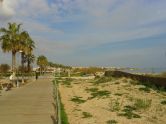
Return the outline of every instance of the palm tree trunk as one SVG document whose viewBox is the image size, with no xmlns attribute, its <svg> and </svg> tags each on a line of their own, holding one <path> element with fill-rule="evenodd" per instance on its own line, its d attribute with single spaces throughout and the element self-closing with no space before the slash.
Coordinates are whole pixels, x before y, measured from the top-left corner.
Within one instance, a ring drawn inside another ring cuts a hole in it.
<svg viewBox="0 0 166 124">
<path fill-rule="evenodd" d="M 16 73 L 16 52 L 14 51 L 12 51 L 12 69 L 13 73 Z"/>
<path fill-rule="evenodd" d="M 24 54 L 25 53 L 21 52 L 21 67 L 22 79 L 22 83 L 24 83 L 24 74 L 23 76 L 24 70 Z"/>
<path fill-rule="evenodd" d="M 21 56 L 21 60 L 22 72 L 24 72 L 24 53 L 22 51 Z"/>
<path fill-rule="evenodd" d="M 27 64 L 28 72 L 30 72 L 31 68 L 30 66 L 31 64 L 29 60 L 28 60 Z"/>
<path fill-rule="evenodd" d="M 40 68 L 40 75 L 42 75 L 42 65 Z"/>
</svg>

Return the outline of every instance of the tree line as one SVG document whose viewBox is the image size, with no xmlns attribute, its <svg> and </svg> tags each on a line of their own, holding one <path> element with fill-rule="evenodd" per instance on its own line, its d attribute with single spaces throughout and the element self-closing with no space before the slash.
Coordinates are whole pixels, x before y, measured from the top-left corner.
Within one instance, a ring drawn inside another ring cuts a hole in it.
<svg viewBox="0 0 166 124">
<path fill-rule="evenodd" d="M 27 63 L 27 67 L 28 71 L 30 71 L 30 67 L 31 63 L 33 63 L 35 59 L 35 57 L 33 53 L 33 51 L 35 47 L 35 43 L 32 39 L 28 32 L 24 30 L 21 28 L 22 24 L 10 23 L 9 22 L 7 28 L 0 28 L 0 41 L 2 50 L 4 53 L 9 52 L 11 52 L 12 56 L 12 72 L 15 73 L 16 73 L 16 54 L 20 52 L 21 54 L 21 62 L 22 68 L 24 68 L 24 64 Z"/>
<path fill-rule="evenodd" d="M 48 62 L 48 65 L 51 67 L 60 68 L 69 69 L 73 68 L 70 66 L 66 66 L 62 64 L 52 63 L 54 62 Z"/>
<path fill-rule="evenodd" d="M 35 62 L 35 56 L 33 52 L 35 48 L 35 43 L 34 41 L 28 32 L 29 31 L 24 30 L 21 28 L 22 24 L 12 23 L 8 23 L 7 27 L 0 28 L 0 44 L 3 52 L 6 53 L 10 52 L 12 55 L 12 65 L 11 69 L 13 73 L 16 73 L 17 68 L 16 67 L 16 54 L 19 53 L 21 54 L 21 66 L 19 66 L 19 70 L 22 70 L 22 72 L 30 72 L 31 70 L 31 64 Z M 53 67 L 66 68 L 72 68 L 69 66 L 65 66 L 61 64 L 58 64 L 51 62 L 48 61 L 47 57 L 43 56 L 45 55 L 41 55 L 37 57 L 36 64 L 40 67 L 40 71 L 45 70 L 47 66 Z M 6 64 L 2 64 L 1 66 L 1 70 L 4 71 L 9 70 L 9 68 Z M 26 63 L 26 67 L 25 65 Z"/>
</svg>

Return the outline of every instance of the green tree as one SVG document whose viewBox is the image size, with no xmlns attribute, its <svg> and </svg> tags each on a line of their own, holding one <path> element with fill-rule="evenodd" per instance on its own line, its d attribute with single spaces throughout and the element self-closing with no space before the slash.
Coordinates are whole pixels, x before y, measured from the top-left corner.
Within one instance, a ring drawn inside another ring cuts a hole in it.
<svg viewBox="0 0 166 124">
<path fill-rule="evenodd" d="M 48 62 L 48 65 L 51 67 L 59 68 L 68 69 L 72 69 L 72 67 L 70 66 L 66 66 L 64 65 L 51 62 Z"/>
<path fill-rule="evenodd" d="M 4 53 L 5 52 L 12 52 L 12 71 L 15 72 L 16 72 L 16 53 L 20 50 L 19 46 L 20 48 L 20 35 L 19 37 L 20 33 L 20 28 L 21 24 L 12 23 L 8 23 L 8 27 L 6 28 L 0 28 L 0 33 L 2 33 L 2 35 L 0 37 L 1 47 Z"/>
<path fill-rule="evenodd" d="M 25 60 L 27 63 L 27 68 L 28 70 L 26 71 L 30 72 L 31 70 L 31 63 L 34 63 L 35 59 L 35 55 L 31 54 L 27 54 L 26 56 L 25 54 Z"/>
<path fill-rule="evenodd" d="M 9 71 L 10 70 L 10 66 L 7 64 L 1 64 L 0 67 L 0 72 L 5 73 Z"/>
<path fill-rule="evenodd" d="M 40 73 L 44 71 L 42 70 L 45 70 L 47 65 L 48 65 L 48 61 L 46 57 L 43 55 L 42 55 L 38 57 L 37 60 L 37 64 L 40 68 Z"/>
<path fill-rule="evenodd" d="M 28 32 L 25 31 L 20 34 L 20 38 L 21 42 L 20 41 L 21 56 L 22 61 L 21 61 L 23 69 L 24 67 L 24 63 L 27 62 L 28 73 L 29 71 L 30 73 L 31 67 L 31 63 L 33 63 L 35 59 L 35 57 L 32 52 L 33 52 L 34 48 L 35 48 L 35 44 L 34 42 L 28 33 Z"/>
</svg>

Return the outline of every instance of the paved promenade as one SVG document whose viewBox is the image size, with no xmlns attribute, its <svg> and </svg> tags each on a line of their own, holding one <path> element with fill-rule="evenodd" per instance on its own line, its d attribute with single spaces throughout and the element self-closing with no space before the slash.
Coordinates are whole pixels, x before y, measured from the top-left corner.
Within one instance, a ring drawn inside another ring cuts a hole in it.
<svg viewBox="0 0 166 124">
<path fill-rule="evenodd" d="M 40 79 L 36 81 L 25 85 L 19 88 L 15 88 L 10 91 L 5 92 L 1 94 L 0 95 L 0 124 L 53 124 L 53 121 L 51 117 L 52 116 L 54 115 L 54 108 L 52 104 L 53 103 L 52 90 L 52 84 L 51 79 Z"/>
</svg>

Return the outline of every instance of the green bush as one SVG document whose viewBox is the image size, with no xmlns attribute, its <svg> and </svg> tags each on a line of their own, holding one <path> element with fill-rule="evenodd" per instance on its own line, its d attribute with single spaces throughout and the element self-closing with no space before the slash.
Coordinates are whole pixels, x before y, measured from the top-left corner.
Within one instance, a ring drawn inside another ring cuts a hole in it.
<svg viewBox="0 0 166 124">
<path fill-rule="evenodd" d="M 70 78 L 66 78 L 63 82 L 62 80 L 62 84 L 68 86 L 70 86 L 72 81 L 74 80 Z"/>
<path fill-rule="evenodd" d="M 119 123 L 115 120 L 109 120 L 105 123 L 110 124 L 116 124 Z"/>
<path fill-rule="evenodd" d="M 152 102 L 152 100 L 144 99 L 136 99 L 134 105 L 134 106 L 137 110 L 144 109 L 144 110 L 150 107 Z"/>
<path fill-rule="evenodd" d="M 79 104 L 84 103 L 86 100 L 81 99 L 82 97 L 75 96 L 70 100 L 72 101 Z"/>
<path fill-rule="evenodd" d="M 59 93 L 59 96 L 60 108 L 61 106 L 60 110 L 60 114 L 61 124 L 69 124 L 67 114 L 66 114 L 64 106 L 61 100 L 61 97 Z M 53 89 L 53 95 L 55 102 L 56 100 L 56 79 L 52 81 L 53 83 L 54 88 Z M 57 109 L 57 108 L 56 107 L 56 109 Z"/>
<path fill-rule="evenodd" d="M 161 104 L 166 105 L 166 100 L 162 100 L 164 101 L 161 101 Z"/>
<path fill-rule="evenodd" d="M 94 83 L 96 84 L 105 83 L 106 83 L 113 80 L 112 79 L 111 77 L 100 77 L 102 78 L 97 78 Z"/>
<path fill-rule="evenodd" d="M 118 96 L 122 96 L 124 94 L 120 93 L 115 93 L 114 95 Z"/>
<path fill-rule="evenodd" d="M 95 97 L 99 98 L 108 97 L 110 93 L 109 91 L 103 90 L 102 91 L 92 92 L 92 94 L 91 92 L 92 98 L 97 98 Z"/>
<path fill-rule="evenodd" d="M 145 86 L 146 87 L 142 87 L 138 89 L 141 91 L 146 91 L 144 92 L 150 93 L 151 89 L 150 91 L 150 88 Z"/>
<path fill-rule="evenodd" d="M 86 91 L 89 92 L 96 92 L 100 89 L 96 88 L 90 88 L 88 89 L 87 87 Z"/>
<path fill-rule="evenodd" d="M 101 98 L 108 97 L 110 94 L 110 92 L 106 90 L 100 90 L 97 88 L 89 88 L 91 89 L 86 89 L 87 92 L 92 92 L 90 93 L 92 97 L 88 98 L 90 99 L 97 98 Z"/>
<path fill-rule="evenodd" d="M 13 73 L 9 72 L 7 73 L 0 73 L 0 77 L 8 77 Z"/>
<path fill-rule="evenodd" d="M 121 82 L 117 81 L 113 84 L 121 84 L 119 83 Z"/>
<path fill-rule="evenodd" d="M 82 118 L 91 118 L 92 116 L 90 113 L 86 112 L 82 112 L 83 116 Z"/>
<path fill-rule="evenodd" d="M 137 118 L 141 118 L 141 116 L 133 112 L 134 110 L 135 112 L 136 108 L 132 106 L 125 106 L 123 110 L 122 109 L 123 112 L 117 115 L 122 116 L 123 116 L 127 118 L 128 119 Z"/>
<path fill-rule="evenodd" d="M 113 112 L 118 111 L 121 109 L 121 105 L 120 104 L 119 99 L 113 100 L 111 98 L 111 101 L 109 105 L 110 106 L 110 110 Z"/>
<path fill-rule="evenodd" d="M 139 81 L 131 79 L 129 82 L 133 85 L 136 85 L 141 84 Z"/>
<path fill-rule="evenodd" d="M 69 124 L 67 115 L 65 111 L 64 106 L 61 101 L 61 123 L 64 124 Z"/>
<path fill-rule="evenodd" d="M 6 73 L 10 70 L 10 66 L 7 64 L 1 64 L 0 67 L 0 72 L 5 73 Z"/>
</svg>

